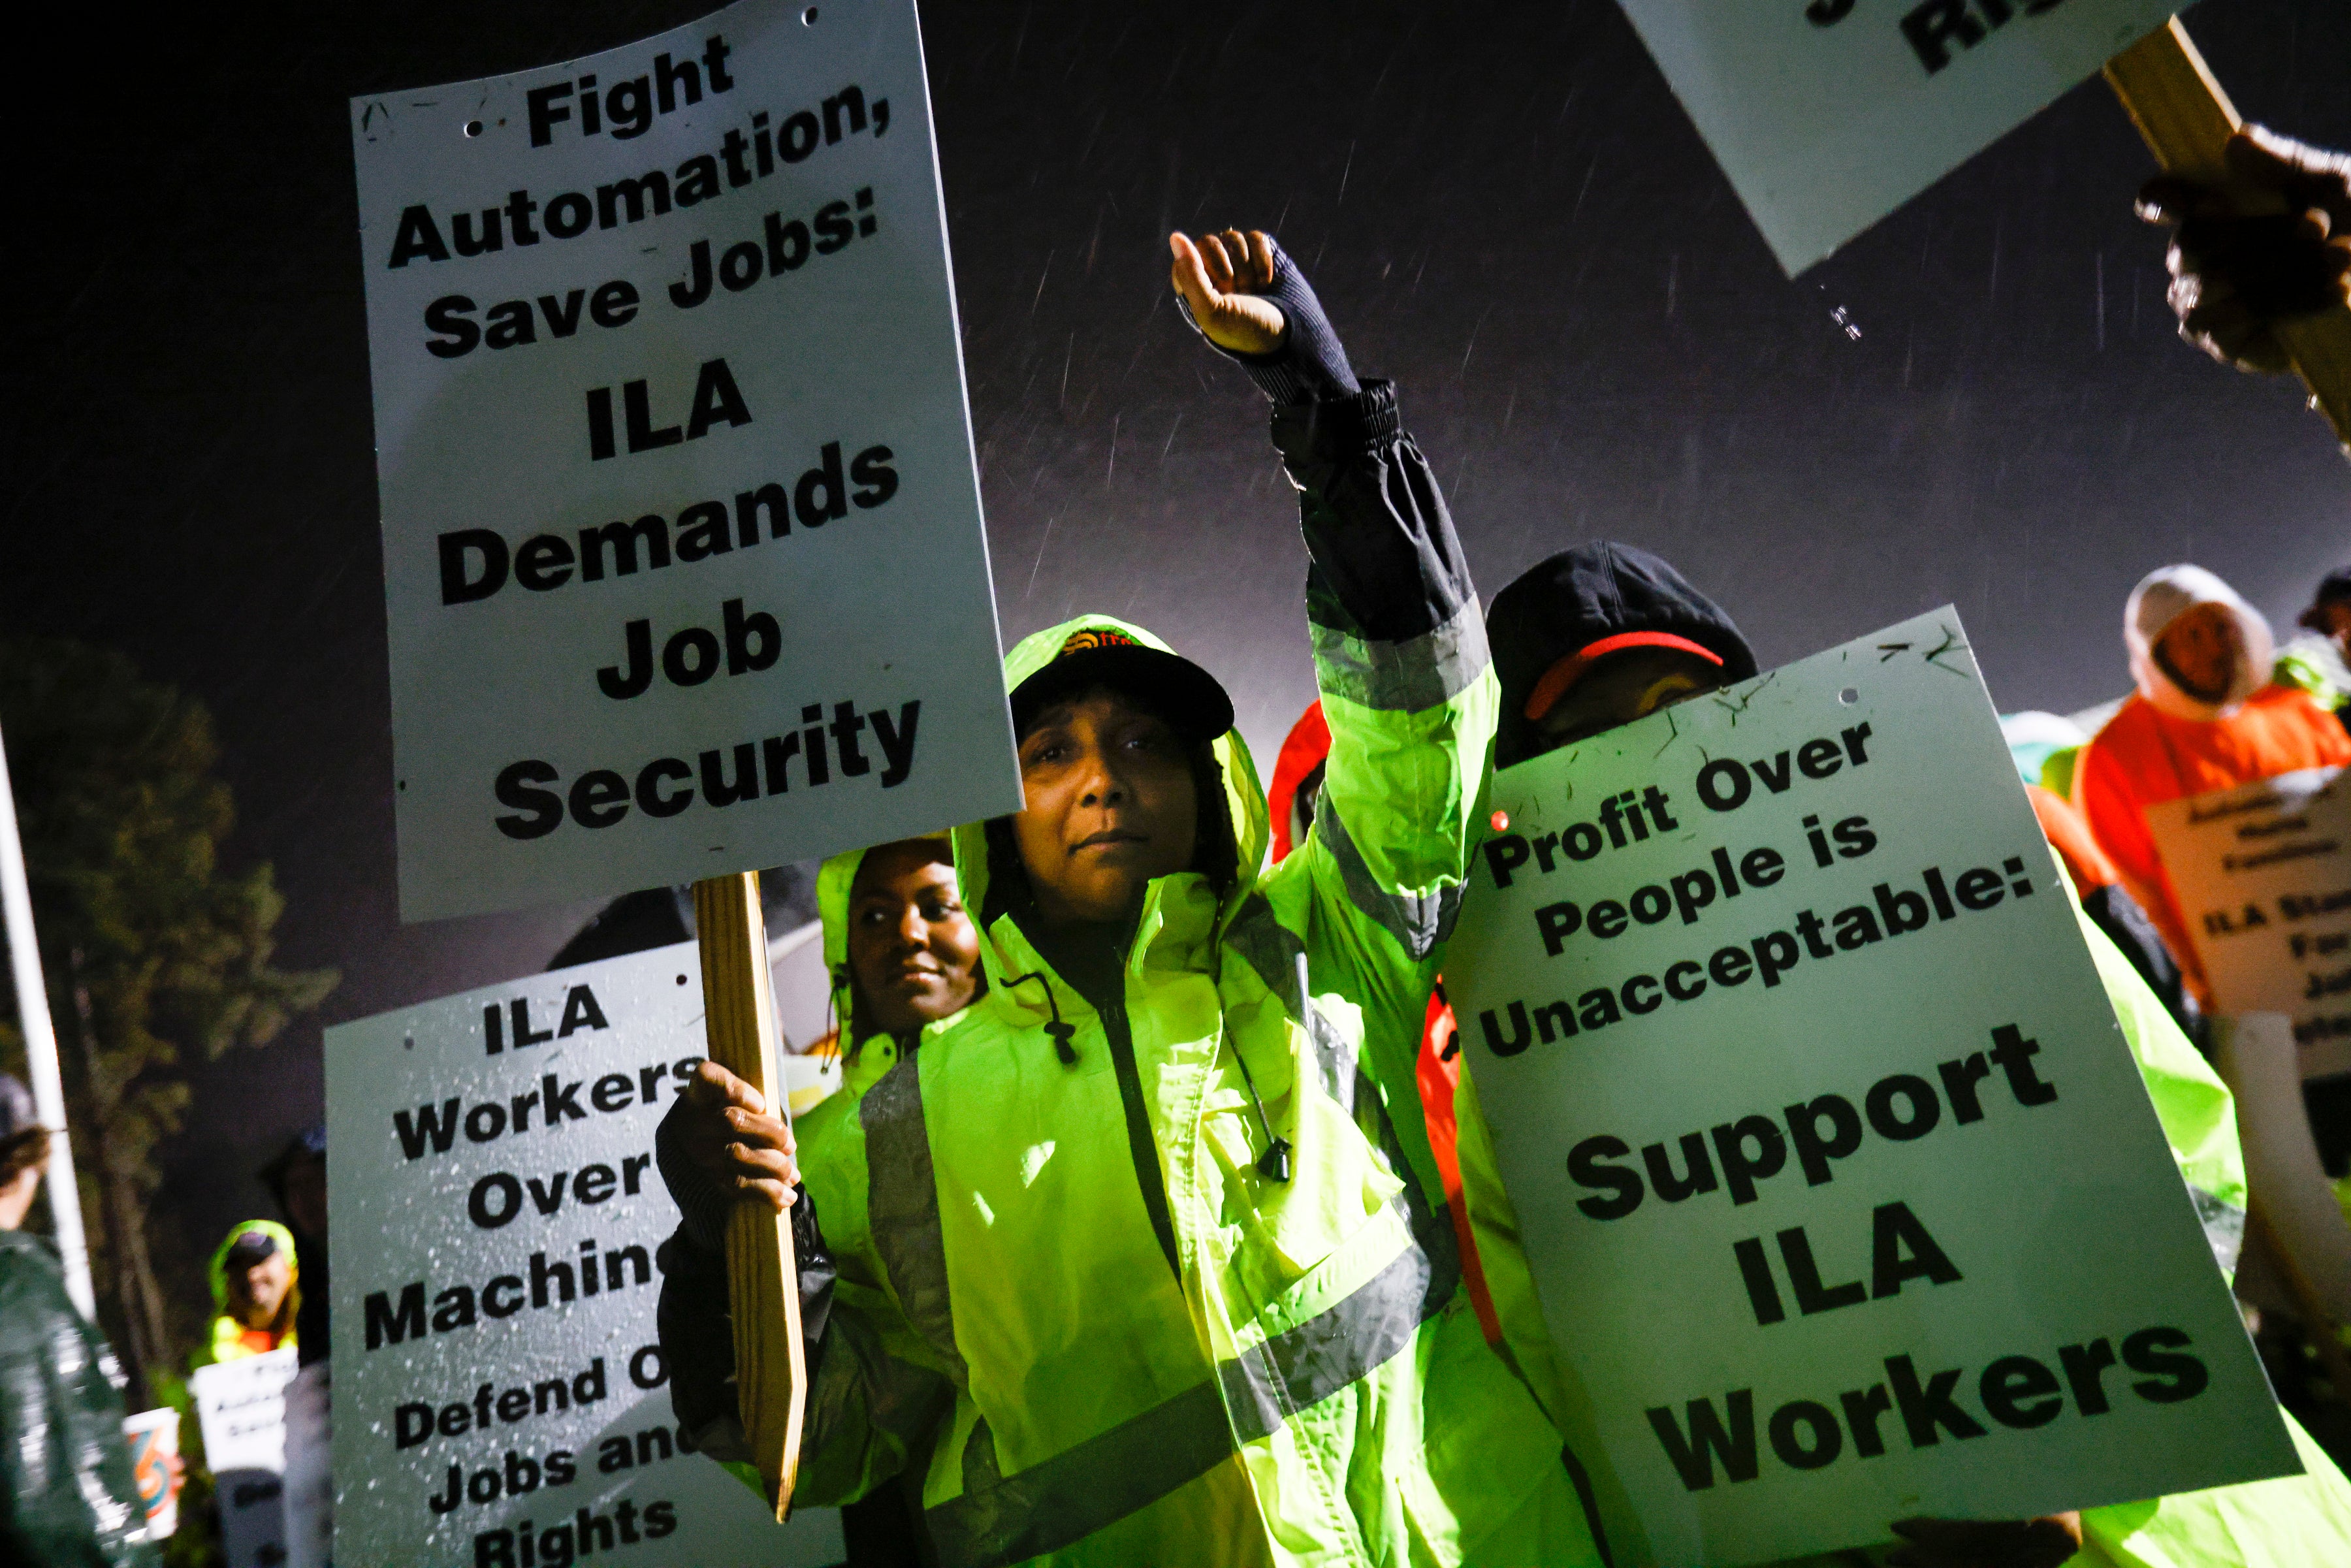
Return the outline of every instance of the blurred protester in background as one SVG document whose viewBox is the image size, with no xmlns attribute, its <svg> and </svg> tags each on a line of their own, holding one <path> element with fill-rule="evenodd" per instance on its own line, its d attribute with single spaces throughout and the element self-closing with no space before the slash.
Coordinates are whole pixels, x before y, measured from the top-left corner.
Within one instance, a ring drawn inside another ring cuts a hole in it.
<svg viewBox="0 0 2351 1568">
<path fill-rule="evenodd" d="M 296 1322 L 298 1302 L 296 1244 L 293 1235 L 281 1224 L 263 1218 L 242 1221 L 229 1231 L 211 1260 L 210 1272 L 216 1314 L 207 1342 L 193 1354 L 191 1364 L 195 1367 L 264 1354 L 297 1343 Z"/>
<path fill-rule="evenodd" d="M 2149 807 L 2301 769 L 2351 764 L 2351 739 L 2328 708 L 2305 690 L 2273 679 L 2274 647 L 2269 623 L 2230 586 L 2202 568 L 2180 564 L 2157 570 L 2133 589 L 2125 611 L 2125 640 L 2137 690 L 2090 742 L 2074 766 L 2074 799 L 2128 891 L 2157 925 L 2199 1005 L 2210 1010 L 2211 995 L 2145 814 Z"/>
<path fill-rule="evenodd" d="M 2311 605 L 2297 621 L 2309 634 L 2288 644 L 2285 655 L 2304 661 L 2330 691 L 2329 697 L 2339 719 L 2351 731 L 2351 565 L 2332 572 L 2321 581 Z"/>
<path fill-rule="evenodd" d="M 48 1158 L 50 1134 L 37 1123 L 30 1092 L 15 1077 L 0 1073 L 0 1563 L 82 1568 L 151 1568 L 162 1560 L 147 1538 L 146 1509 L 138 1493 L 112 1351 L 71 1303 L 55 1253 L 43 1239 L 21 1232 Z"/>
<path fill-rule="evenodd" d="M 817 878 L 817 904 L 838 1027 L 815 1051 L 831 1050 L 842 1057 L 841 1087 L 791 1125 L 803 1162 L 820 1158 L 830 1139 L 858 1132 L 858 1107 L 867 1090 L 919 1047 L 925 1029 L 959 1015 L 984 988 L 977 929 L 960 899 L 949 839 L 943 833 L 850 852 L 826 861 Z M 664 1124 L 657 1147 L 665 1180 L 686 1219 L 659 1254 L 664 1280 L 657 1316 L 674 1411 L 697 1447 L 759 1490 L 737 1413 L 732 1333 L 724 1264 L 725 1201 L 743 1180 L 727 1157 L 737 1133 L 753 1147 L 780 1142 L 784 1125 L 749 1086 L 715 1063 L 703 1062 L 682 1098 L 700 1114 Z M 848 1568 L 914 1568 L 932 1560 L 921 1521 L 918 1475 L 888 1480 L 841 1510 Z"/>
<path fill-rule="evenodd" d="M 298 1249 L 302 1274 L 294 1320 L 294 1343 L 298 1343 L 298 1364 L 306 1367 L 325 1360 L 329 1355 L 330 1329 L 328 1239 L 326 1134 L 319 1124 L 295 1135 L 284 1149 L 256 1174 L 282 1211 L 292 1238 L 288 1263 Z"/>
<path fill-rule="evenodd" d="M 326 1137 L 324 1126 L 313 1126 L 298 1134 L 257 1175 L 277 1203 L 298 1248 L 302 1275 L 294 1321 L 299 1374 L 286 1391 L 287 1460 L 283 1484 L 286 1511 L 285 1568 L 326 1568 L 331 1558 L 333 1490 L 331 1467 L 330 1294 L 329 1277 Z"/>
<path fill-rule="evenodd" d="M 2042 831 L 2064 865 L 2084 911 L 2139 974 L 2199 1052 L 2210 1058 L 2210 1026 L 2170 950 L 2148 915 L 2121 883 L 2118 872 L 2098 843 L 2082 814 L 2068 799 L 2073 770 L 2087 737 L 2072 720 L 2042 711 L 2001 716 L 2001 727 Z"/>
</svg>

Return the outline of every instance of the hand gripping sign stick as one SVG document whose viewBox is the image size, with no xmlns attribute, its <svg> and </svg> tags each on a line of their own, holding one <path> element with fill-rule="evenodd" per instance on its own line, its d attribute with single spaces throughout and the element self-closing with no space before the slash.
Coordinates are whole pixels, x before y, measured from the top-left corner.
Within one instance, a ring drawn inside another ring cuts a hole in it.
<svg viewBox="0 0 2351 1568">
<path fill-rule="evenodd" d="M 2241 125 L 2239 115 L 2176 17 L 2107 63 L 2103 72 L 2165 172 L 2227 184 L 2224 152 L 2229 139 Z M 2351 307 L 2337 304 L 2314 315 L 2281 321 L 2274 328 L 2311 393 L 2311 405 L 2324 413 L 2351 455 Z"/>
<path fill-rule="evenodd" d="M 733 1207 L 725 1245 L 741 1422 L 756 1465 L 778 1521 L 788 1514 L 795 1482 L 806 1386 L 795 1252 L 789 1212 L 771 1215 L 762 1204 L 738 1203 Z M 772 1055 L 776 1033 L 758 875 L 756 872 L 702 880 L 694 886 L 704 984 L 708 1058 L 747 1082 L 779 1114 L 788 1099 Z"/>
</svg>

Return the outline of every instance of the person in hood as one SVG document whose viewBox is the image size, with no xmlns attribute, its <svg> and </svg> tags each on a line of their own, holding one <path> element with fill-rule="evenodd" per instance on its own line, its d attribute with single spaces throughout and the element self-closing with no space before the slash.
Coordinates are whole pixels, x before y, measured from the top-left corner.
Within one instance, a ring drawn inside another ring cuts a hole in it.
<svg viewBox="0 0 2351 1568">
<path fill-rule="evenodd" d="M 231 1228 L 211 1260 L 210 1273 L 215 1312 L 209 1339 L 191 1358 L 194 1367 L 260 1354 L 298 1343 L 296 1322 L 299 1305 L 295 1239 L 286 1226 L 267 1219 L 249 1219 Z"/>
<path fill-rule="evenodd" d="M 1500 685 L 1502 717 L 1496 744 L 1496 767 L 1511 766 L 1754 676 L 1757 661 L 1729 615 L 1657 556 L 1626 545 L 1598 541 L 1540 561 L 1496 595 L 1487 627 Z M 1887 1561 L 1909 1568 L 2045 1568 L 2074 1557 L 2148 1567 L 2279 1568 L 2351 1553 L 2351 1487 L 2306 1432 L 2286 1416 L 2307 1475 L 2022 1521 L 1903 1519 L 1888 1526 L 1905 1543 Z M 2132 963 L 2084 912 L 2082 931 L 2223 1271 L 2233 1270 L 2244 1225 L 2245 1178 L 2230 1093 Z M 1463 1074 L 1455 1102 L 1466 1201 L 1508 1345 L 1544 1395 L 1573 1448 L 1597 1451 L 1542 1321 L 1471 1077 Z M 2071 834 L 2062 819 L 2052 836 L 2053 860 L 2064 861 Z"/>
<path fill-rule="evenodd" d="M 2313 692 L 2324 705 L 2331 706 L 2347 731 L 2351 731 L 2351 567 L 2345 567 L 2323 578 L 2309 607 L 2299 616 L 2297 623 L 2305 634 L 2292 641 L 2280 655 L 2281 676 Z"/>
<path fill-rule="evenodd" d="M 2302 769 L 2351 764 L 2351 736 L 2307 690 L 2273 679 L 2274 648 L 2269 622 L 2220 578 L 2202 568 L 2176 564 L 2151 572 L 2131 592 L 2125 612 L 2125 639 L 2136 690 L 2085 748 L 2074 768 L 2074 800 L 2127 890 L 2157 925 L 2201 1007 L 2210 1011 L 2211 993 L 2146 817 L 2150 807 Z"/>
<path fill-rule="evenodd" d="M 704 1181 L 749 1182 L 731 1166 L 726 1146 L 745 1139 L 778 1146 L 794 1136 L 803 1161 L 820 1157 L 827 1139 L 852 1134 L 862 1094 L 918 1047 L 925 1029 L 959 1015 L 983 988 L 979 933 L 959 896 L 949 839 L 940 835 L 892 842 L 832 857 L 820 870 L 816 891 L 843 1072 L 841 1088 L 786 1127 L 748 1085 L 714 1063 L 701 1062 L 683 1095 L 699 1114 L 682 1117 L 657 1150 L 673 1191 Z M 737 1412 L 723 1250 L 684 1225 L 659 1252 L 664 1277 L 656 1320 L 674 1410 L 693 1444 L 759 1490 Z M 901 1475 L 842 1508 L 848 1568 L 914 1568 L 930 1561 L 922 1531 L 919 1488 Z M 704 1175 L 670 1168 L 681 1160 Z"/>
<path fill-rule="evenodd" d="M 1304 280 L 1263 235 L 1174 240 L 1176 286 L 1204 334 L 1275 393 L 1274 441 L 1301 495 L 1309 627 L 1332 745 L 1309 841 L 1266 871 L 1267 805 L 1221 685 L 1139 626 L 1089 614 L 1023 639 L 1005 661 L 1026 803 L 1018 814 L 956 830 L 956 870 L 980 926 L 987 993 L 864 1091 L 841 1134 L 800 1146 L 769 1133 L 737 1165 L 789 1213 L 838 1270 L 828 1301 L 803 1289 L 810 1375 L 799 1494 L 813 1503 L 855 1497 L 905 1472 L 921 1475 L 925 1526 L 940 1563 L 1595 1563 L 1601 1560 L 1555 1433 L 1526 1388 L 1486 1343 L 1468 1299 L 1413 1080 L 1437 949 L 1462 891 L 1495 707 L 1481 614 L 1438 486 L 1402 425 L 1387 382 L 1357 383 Z M 713 1236 L 735 1193 L 675 1189 L 691 1227 Z"/>
<path fill-rule="evenodd" d="M 0 1072 L 0 1563 L 79 1568 L 153 1568 L 162 1556 L 148 1536 L 146 1510 L 135 1479 L 116 1361 L 109 1344 L 71 1302 L 54 1249 L 43 1239 L 22 1232 L 48 1160 L 51 1132 L 38 1123 L 32 1096 L 19 1079 Z"/>
<path fill-rule="evenodd" d="M 297 1294 L 293 1342 L 298 1345 L 298 1364 L 306 1368 L 328 1359 L 329 1337 L 326 1134 L 324 1125 L 313 1125 L 299 1133 L 256 1174 L 279 1207 L 302 1262 L 304 1288 Z"/>
</svg>

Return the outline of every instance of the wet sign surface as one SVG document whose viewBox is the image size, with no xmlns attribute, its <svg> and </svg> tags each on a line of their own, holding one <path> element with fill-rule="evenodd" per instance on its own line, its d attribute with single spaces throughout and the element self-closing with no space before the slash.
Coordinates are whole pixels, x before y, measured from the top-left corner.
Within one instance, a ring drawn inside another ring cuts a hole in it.
<svg viewBox="0 0 2351 1568">
<path fill-rule="evenodd" d="M 820 8 L 748 0 L 683 28 L 603 54 L 513 76 L 352 100 L 389 612 L 402 916 L 430 919 L 682 882 L 810 857 L 1019 808 L 919 39 L 912 0 L 830 0 Z"/>
<path fill-rule="evenodd" d="M 1792 275 L 1819 261 L 2100 68 L 2105 60 L 2164 24 L 2176 5 L 2158 0 L 1622 0 L 1625 10 L 1779 259 Z"/>
<path fill-rule="evenodd" d="M 778 1527 L 755 1492 L 683 1443 L 656 1332 L 657 1251 L 678 1220 L 653 1163 L 654 1127 L 704 1051 L 698 954 L 690 943 L 555 972 L 337 1027 L 327 1033 L 331 1243 L 340 1266 L 334 1311 L 336 1562 L 358 1568 L 556 1568 L 590 1556 L 625 1568 L 751 1562 L 785 1568 L 837 1563 L 842 1555 L 838 1511 L 807 1508 Z"/>
<path fill-rule="evenodd" d="M 1945 609 L 1499 773 L 1492 795 L 1509 823 L 1483 846 L 1445 978 L 1574 1408 L 1570 1422 L 1625 1561 L 1744 1563 L 1891 1538 L 1886 1524 L 1907 1515 L 2015 1519 L 2300 1469 L 2001 736 L 1956 615 Z"/>
</svg>

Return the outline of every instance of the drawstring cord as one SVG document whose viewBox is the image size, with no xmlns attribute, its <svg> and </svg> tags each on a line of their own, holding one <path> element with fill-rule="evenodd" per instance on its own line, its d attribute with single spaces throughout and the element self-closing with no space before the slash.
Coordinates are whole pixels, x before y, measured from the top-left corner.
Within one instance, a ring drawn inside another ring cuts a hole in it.
<svg viewBox="0 0 2351 1568">
<path fill-rule="evenodd" d="M 1238 1043 L 1234 1041 L 1234 1053 L 1268 1144 L 1264 1153 L 1255 1164 L 1259 1175 L 1267 1180 L 1286 1183 L 1291 1179 L 1290 1154 L 1292 1146 L 1287 1140 L 1274 1134 L 1248 1063 Z"/>
<path fill-rule="evenodd" d="M 1043 970 L 1007 978 L 1008 988 L 1032 981 L 1038 982 L 1042 988 L 1051 1019 L 1044 1026 L 1046 1032 L 1054 1040 L 1057 1056 L 1064 1066 L 1074 1066 L 1079 1057 L 1071 1041 L 1076 1029 L 1061 1019 L 1050 981 Z"/>
</svg>

